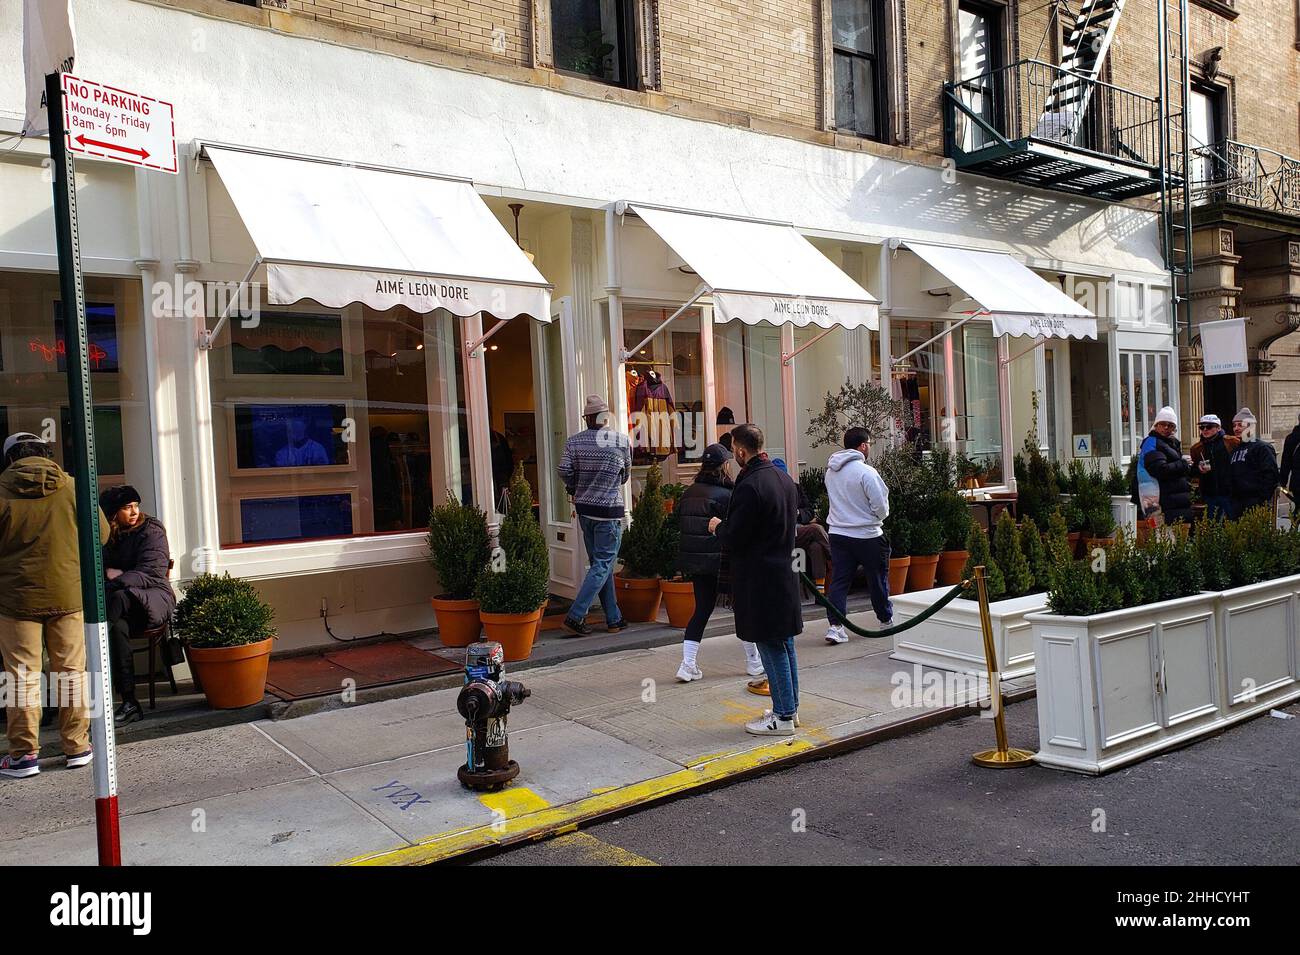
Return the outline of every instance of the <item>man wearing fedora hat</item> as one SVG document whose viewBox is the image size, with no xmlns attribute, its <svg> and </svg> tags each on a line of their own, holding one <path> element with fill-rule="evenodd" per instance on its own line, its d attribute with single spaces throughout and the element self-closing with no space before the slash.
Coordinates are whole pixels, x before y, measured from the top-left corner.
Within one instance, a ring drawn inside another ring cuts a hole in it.
<svg viewBox="0 0 1300 955">
<path fill-rule="evenodd" d="M 81 588 L 75 491 L 73 479 L 51 459 L 48 445 L 39 436 L 21 431 L 7 438 L 3 445 L 3 471 L 0 475 L 0 651 L 15 698 L 8 709 L 8 754 L 0 758 L 0 777 L 23 778 L 38 775 L 39 726 L 42 710 L 40 687 L 43 649 L 48 653 L 51 681 L 58 686 L 60 736 L 65 764 L 72 769 L 92 762 L 86 671 L 86 647 Z M 99 516 L 101 540 L 108 538 L 109 528 L 101 512 Z"/>
<path fill-rule="evenodd" d="M 606 426 L 609 415 L 608 403 L 598 395 L 587 396 L 583 412 L 587 428 L 567 439 L 558 469 L 559 475 L 574 504 L 583 536 L 590 567 L 563 624 L 566 636 L 587 636 L 593 632 L 584 619 L 598 595 L 605 615 L 607 632 L 618 632 L 627 626 L 617 604 L 613 572 L 623 533 L 624 503 L 622 485 L 629 480 L 631 472 L 631 454 L 629 441 L 625 435 Z"/>
</svg>

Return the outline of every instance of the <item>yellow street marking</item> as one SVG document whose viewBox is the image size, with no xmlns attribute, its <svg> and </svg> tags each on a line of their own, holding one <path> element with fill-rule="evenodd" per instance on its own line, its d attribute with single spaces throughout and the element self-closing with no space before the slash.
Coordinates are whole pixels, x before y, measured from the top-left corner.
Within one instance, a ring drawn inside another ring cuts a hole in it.
<svg viewBox="0 0 1300 955">
<path fill-rule="evenodd" d="M 591 790 L 591 795 L 598 795 L 613 791 L 619 787 L 614 786 L 608 787 L 599 787 Z"/>
<path fill-rule="evenodd" d="M 558 837 L 546 843 L 547 848 L 576 850 L 581 858 L 577 864 L 612 866 L 658 866 L 656 862 L 633 852 L 606 842 L 585 832 L 580 831 Z"/>
<path fill-rule="evenodd" d="M 510 787 L 499 791 L 478 795 L 479 801 L 490 810 L 499 811 L 508 819 L 532 813 L 549 807 L 550 803 L 526 787 Z"/>
<path fill-rule="evenodd" d="M 704 764 L 635 783 L 559 806 L 547 807 L 522 816 L 509 816 L 503 824 L 462 828 L 434 835 L 413 846 L 362 855 L 345 861 L 342 865 L 419 865 L 437 862 L 477 849 L 552 832 L 560 827 L 575 826 L 594 816 L 631 807 L 655 799 L 688 791 L 748 770 L 817 748 L 813 741 L 796 736 L 782 741 L 765 744 L 750 750 L 721 757 Z M 506 795 L 520 790 L 508 789 L 497 795 Z"/>
</svg>

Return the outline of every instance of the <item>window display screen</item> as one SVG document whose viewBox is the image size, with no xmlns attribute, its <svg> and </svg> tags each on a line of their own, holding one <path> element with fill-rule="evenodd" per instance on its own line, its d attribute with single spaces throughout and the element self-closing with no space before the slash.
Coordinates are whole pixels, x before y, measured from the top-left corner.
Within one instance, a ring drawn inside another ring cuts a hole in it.
<svg viewBox="0 0 1300 955">
<path fill-rule="evenodd" d="M 252 328 L 245 328 L 238 322 L 231 323 L 231 358 L 233 372 L 238 375 L 341 376 L 345 373 L 342 320 L 339 315 L 275 312 Z"/>
<path fill-rule="evenodd" d="M 349 463 L 348 445 L 344 442 L 346 411 L 345 404 L 246 404 L 234 406 L 236 467 L 240 470 L 341 466 Z"/>
<path fill-rule="evenodd" d="M 93 412 L 96 465 L 97 473 L 100 478 L 123 476 L 126 472 L 123 446 L 122 415 L 121 406 L 96 405 Z M 60 409 L 60 433 L 62 437 L 63 467 L 71 475 L 75 476 L 76 462 L 73 445 L 72 419 L 70 410 L 65 406 Z"/>
<path fill-rule="evenodd" d="M 241 500 L 240 513 L 242 540 L 246 543 L 348 536 L 353 533 L 352 498 L 348 492 Z"/>
<path fill-rule="evenodd" d="M 91 373 L 115 373 L 119 371 L 119 357 L 117 335 L 116 309 L 113 304 L 87 303 L 86 308 L 87 332 L 87 345 Z M 66 335 L 61 303 L 57 300 L 54 304 L 55 317 L 54 326 L 54 341 L 47 343 L 34 338 L 28 346 L 47 361 L 54 363 L 58 372 L 66 372 Z"/>
</svg>

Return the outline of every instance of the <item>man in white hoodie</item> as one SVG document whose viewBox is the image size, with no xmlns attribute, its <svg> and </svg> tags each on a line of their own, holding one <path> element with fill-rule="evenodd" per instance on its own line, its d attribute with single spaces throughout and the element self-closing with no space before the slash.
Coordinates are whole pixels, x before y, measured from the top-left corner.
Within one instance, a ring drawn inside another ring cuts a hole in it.
<svg viewBox="0 0 1300 955">
<path fill-rule="evenodd" d="M 883 533 L 882 525 L 889 512 L 888 489 L 880 475 L 866 460 L 870 449 L 868 431 L 855 426 L 845 433 L 843 450 L 835 452 L 829 459 L 825 479 L 829 500 L 828 522 L 833 572 L 829 596 L 831 604 L 842 614 L 846 611 L 848 590 L 859 566 L 863 568 L 868 581 L 873 610 L 882 625 L 890 625 L 893 616 L 888 587 L 889 544 Z M 836 644 L 848 642 L 848 634 L 840 624 L 833 624 L 825 635 L 828 643 Z"/>
</svg>

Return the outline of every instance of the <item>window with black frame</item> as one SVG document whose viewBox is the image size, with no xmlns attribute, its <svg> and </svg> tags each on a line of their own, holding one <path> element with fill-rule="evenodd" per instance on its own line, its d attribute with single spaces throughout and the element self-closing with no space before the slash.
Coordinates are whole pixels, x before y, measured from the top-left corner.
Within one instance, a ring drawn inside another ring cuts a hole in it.
<svg viewBox="0 0 1300 955">
<path fill-rule="evenodd" d="M 553 62 L 556 69 L 628 88 L 636 88 L 638 76 L 635 47 L 635 0 L 550 0 Z"/>
<path fill-rule="evenodd" d="M 835 126 L 839 129 L 854 132 L 866 138 L 884 141 L 887 131 L 885 57 L 883 0 L 834 0 L 832 14 L 832 36 L 835 84 Z"/>
<path fill-rule="evenodd" d="M 973 115 L 993 129 L 1002 131 L 1001 85 L 999 71 L 1002 66 L 1003 32 L 1003 9 L 993 5 L 963 2 L 958 6 L 958 47 L 960 68 L 958 90 L 962 103 Z M 974 152 L 996 141 L 993 135 L 967 114 L 959 123 L 958 144 L 964 152 Z"/>
</svg>

